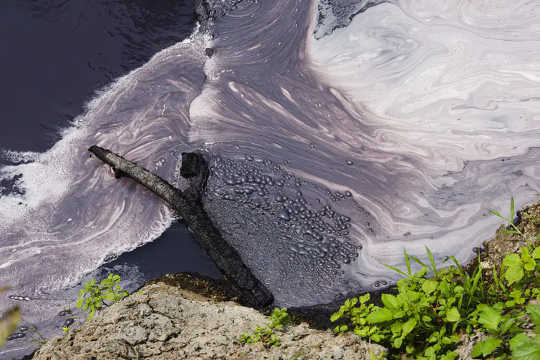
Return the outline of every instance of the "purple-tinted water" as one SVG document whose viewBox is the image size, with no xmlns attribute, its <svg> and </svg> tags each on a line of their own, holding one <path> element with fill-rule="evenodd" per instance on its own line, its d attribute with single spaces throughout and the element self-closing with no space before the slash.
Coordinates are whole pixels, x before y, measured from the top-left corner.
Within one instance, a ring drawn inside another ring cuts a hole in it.
<svg viewBox="0 0 540 360">
<path fill-rule="evenodd" d="M 89 2 L 82 0 L 61 1 L 57 0 L 5 0 L 0 3 L 0 43 L 3 49 L 0 54 L 0 152 L 9 151 L 0 156 L 0 166 L 13 164 L 47 150 L 61 138 L 63 129 L 71 126 L 73 119 L 84 111 L 86 103 L 94 97 L 95 93 L 118 77 L 144 64 L 157 52 L 184 39 L 191 34 L 195 25 L 195 15 L 192 1 L 145 1 L 101 0 Z M 124 254 L 92 273 L 99 278 L 110 271 L 124 273 L 125 277 L 132 276 L 127 285 L 133 287 L 146 280 L 168 273 L 187 271 L 217 276 L 217 270 L 183 225 L 175 222 L 162 235 L 151 243 Z M 8 343 L 0 358 L 8 358 L 28 352 L 35 344 L 25 342 L 33 335 L 27 333 L 25 337 Z M 56 318 L 41 327 L 29 312 L 23 311 L 23 320 L 35 323 L 44 335 L 56 333 L 63 322 L 63 318 Z M 71 295 L 65 294 L 66 301 L 59 300 L 35 299 L 37 309 L 50 313 L 59 312 Z M 6 196 L 25 192 L 15 185 L 19 177 L 0 180 L 0 204 Z M 0 295 L 5 298 L 9 295 L 29 296 L 28 287 L 17 288 L 17 276 L 13 274 L 12 291 Z M 5 246 L 7 233 L 0 231 L 0 247 Z M 39 275 L 35 285 L 39 287 Z M 7 260 L 2 257 L 0 265 Z"/>
<path fill-rule="evenodd" d="M 51 311 L 73 299 L 70 288 L 109 259 L 156 239 L 173 221 L 173 215 L 157 198 L 128 179 L 116 180 L 109 169 L 85 151 L 91 144 L 106 147 L 144 166 L 178 185 L 180 152 L 200 148 L 209 152 L 211 170 L 203 202 L 215 223 L 258 278 L 273 292 L 277 305 L 291 306 L 314 305 L 337 299 L 348 293 L 380 289 L 398 278 L 383 265 L 403 266 L 403 251 L 424 258 L 427 245 L 440 266 L 448 254 L 465 263 L 483 241 L 489 239 L 500 220 L 489 214 L 490 207 L 503 211 L 513 195 L 518 207 L 536 200 L 540 191 L 540 66 L 540 3 L 528 1 L 450 1 L 441 3 L 428 0 L 311 0 L 222 0 L 205 2 L 203 8 L 217 17 L 205 17 L 189 37 L 157 53 L 143 65 L 105 87 L 46 153 L 7 152 L 3 157 L 13 165 L 0 168 L 0 234 L 0 283 L 14 286 L 31 300 L 23 302 L 23 312 L 40 324 L 51 320 Z M 137 268 L 118 264 L 113 268 L 135 282 L 142 276 Z M 14 302 L 0 298 L 0 310 Z"/>
</svg>

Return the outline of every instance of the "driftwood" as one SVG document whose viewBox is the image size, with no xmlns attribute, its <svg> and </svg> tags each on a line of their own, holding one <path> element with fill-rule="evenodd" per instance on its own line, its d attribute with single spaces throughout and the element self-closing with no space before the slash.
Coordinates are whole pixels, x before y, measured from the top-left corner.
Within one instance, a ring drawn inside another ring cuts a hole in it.
<svg viewBox="0 0 540 360">
<path fill-rule="evenodd" d="M 242 260 L 238 252 L 225 241 L 206 213 L 202 205 L 201 196 L 205 186 L 208 173 L 208 164 L 201 153 L 182 153 L 182 159 L 181 176 L 189 179 L 191 185 L 187 190 L 181 191 L 171 185 L 163 179 L 140 166 L 106 149 L 96 146 L 91 146 L 89 151 L 113 168 L 116 177 L 126 176 L 133 179 L 153 192 L 161 198 L 180 215 L 187 226 L 193 231 L 195 238 L 201 246 L 212 259 L 239 298 L 241 303 L 258 308 L 266 307 L 273 302 L 273 296 L 268 290 L 252 273 Z"/>
</svg>

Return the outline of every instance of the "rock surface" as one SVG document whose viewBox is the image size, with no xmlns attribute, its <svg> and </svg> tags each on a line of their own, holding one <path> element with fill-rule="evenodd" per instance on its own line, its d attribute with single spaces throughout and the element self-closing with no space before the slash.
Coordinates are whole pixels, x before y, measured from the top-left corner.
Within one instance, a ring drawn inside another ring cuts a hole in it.
<svg viewBox="0 0 540 360">
<path fill-rule="evenodd" d="M 93 359 L 97 360 L 114 359 L 234 359 L 371 359 L 370 348 L 377 355 L 385 349 L 377 345 L 369 345 L 355 335 L 334 336 L 330 330 L 324 331 L 311 329 L 305 323 L 276 332 L 281 339 L 281 346 L 267 348 L 262 343 L 250 344 L 241 344 L 236 341 L 244 332 L 251 332 L 256 325 L 262 326 L 269 323 L 268 318 L 255 310 L 241 306 L 233 302 L 217 302 L 209 298 L 163 282 L 157 282 L 146 286 L 122 301 L 107 308 L 78 328 L 70 330 L 68 334 L 53 339 L 43 346 L 34 356 L 35 360 L 70 359 Z"/>
</svg>

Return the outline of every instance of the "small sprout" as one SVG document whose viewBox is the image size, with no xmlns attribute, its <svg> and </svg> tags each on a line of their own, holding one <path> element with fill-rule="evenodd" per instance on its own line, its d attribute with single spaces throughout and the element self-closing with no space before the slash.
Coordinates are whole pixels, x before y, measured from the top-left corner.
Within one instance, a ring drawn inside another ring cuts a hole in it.
<svg viewBox="0 0 540 360">
<path fill-rule="evenodd" d="M 256 326 L 252 334 L 244 333 L 237 341 L 241 343 L 251 343 L 262 342 L 266 346 L 272 347 L 273 346 L 281 346 L 280 339 L 273 331 L 275 329 L 280 329 L 286 326 L 291 322 L 291 318 L 287 311 L 287 308 L 274 308 L 270 316 L 271 323 L 266 327 Z"/>
<path fill-rule="evenodd" d="M 90 319 L 94 317 L 95 313 L 103 307 L 107 305 L 107 302 L 112 303 L 119 301 L 128 295 L 127 291 L 122 289 L 119 283 L 121 279 L 119 275 L 115 274 L 109 274 L 107 278 L 103 279 L 99 285 L 94 278 L 89 282 L 85 283 L 83 289 L 80 290 L 79 297 L 77 303 L 77 307 L 88 312 L 89 316 L 87 317 Z"/>
<path fill-rule="evenodd" d="M 517 234 L 523 237 L 524 235 L 514 223 L 515 214 L 514 207 L 514 199 L 512 196 L 510 206 L 510 215 L 507 219 L 503 216 L 497 211 L 493 209 L 489 211 L 496 216 L 506 221 L 508 224 L 513 230 L 504 230 L 505 233 L 512 234 Z"/>
</svg>

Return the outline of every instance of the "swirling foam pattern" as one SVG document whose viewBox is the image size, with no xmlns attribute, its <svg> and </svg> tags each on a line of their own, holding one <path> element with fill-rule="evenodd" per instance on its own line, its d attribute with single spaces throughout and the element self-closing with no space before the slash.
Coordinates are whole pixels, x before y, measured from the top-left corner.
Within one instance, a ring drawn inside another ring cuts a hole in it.
<svg viewBox="0 0 540 360">
<path fill-rule="evenodd" d="M 537 198 L 540 168 L 537 161 L 540 139 L 538 63 L 540 44 L 537 33 L 540 7 L 534 3 L 484 2 L 444 2 L 444 8 L 431 2 L 349 2 L 348 7 L 355 17 L 326 1 L 309 9 L 304 2 L 285 1 L 277 3 L 259 2 L 228 15 L 216 24 L 215 55 L 204 67 L 208 77 L 201 95 L 195 99 L 189 111 L 193 124 L 191 140 L 212 143 L 212 152 L 236 158 L 231 162 L 215 161 L 214 181 L 210 181 L 208 208 L 244 256 L 252 269 L 269 285 L 282 305 L 303 305 L 329 301 L 353 289 L 373 290 L 396 279 L 382 264 L 402 265 L 403 249 L 422 258 L 428 245 L 440 263 L 449 254 L 464 262 L 471 258 L 473 248 L 489 238 L 499 220 L 488 213 L 489 208 L 506 208 L 512 195 L 520 205 Z M 251 181 L 258 176 L 269 176 L 272 183 L 282 178 L 276 165 L 304 180 L 306 184 L 284 186 L 285 190 Z M 281 210 L 296 218 L 284 219 L 275 199 L 288 198 Z M 333 252 L 329 244 L 336 244 L 343 252 Z M 352 219 L 340 224 L 339 216 Z M 334 32 L 317 39 L 331 28 Z M 246 205 L 254 209 L 246 215 Z"/>
<path fill-rule="evenodd" d="M 200 91 L 204 81 L 202 69 L 206 56 L 203 50 L 206 36 L 196 33 L 188 39 L 157 54 L 144 66 L 117 80 L 88 104 L 86 113 L 75 119 L 73 126 L 64 132 L 62 140 L 46 153 L 21 156 L 11 153 L 4 154 L 14 165 L 0 168 L 0 177 L 6 184 L 14 183 L 16 190 L 0 198 L 0 284 L 11 287 L 10 293 L 26 297 L 28 301 L 21 302 L 25 320 L 40 326 L 73 300 L 73 293 L 63 293 L 58 290 L 75 285 L 86 274 L 96 269 L 109 258 L 135 248 L 158 237 L 170 224 L 173 217 L 168 208 L 151 193 L 127 179 L 116 180 L 108 167 L 89 155 L 87 148 L 96 143 L 110 148 L 152 170 L 174 183 L 181 151 L 191 150 L 187 140 L 189 125 L 189 104 Z M 3 296 L 0 300 L 0 311 L 13 303 Z M 51 335 L 51 328 L 40 327 L 41 334 Z"/>
<path fill-rule="evenodd" d="M 10 284 L 32 297 L 69 284 L 100 265 L 107 256 L 127 251 L 158 236 L 170 222 L 170 212 L 151 194 L 127 179 L 115 180 L 99 162 L 87 156 L 86 148 L 94 143 L 117 152 L 175 182 L 179 152 L 205 147 L 210 153 L 212 170 L 204 200 L 208 211 L 257 276 L 273 291 L 278 305 L 297 306 L 329 302 L 347 293 L 380 288 L 396 279 L 382 264 L 401 265 L 403 250 L 422 257 L 428 245 L 439 262 L 449 254 L 464 262 L 471 258 L 473 248 L 489 238 L 499 220 L 487 213 L 490 208 L 505 208 L 512 194 L 519 206 L 536 199 L 540 188 L 540 96 L 540 31 L 540 6 L 534 2 L 485 1 L 401 2 L 357 1 L 334 14 L 332 2 L 284 1 L 244 1 L 224 9 L 215 23 L 201 24 L 213 37 L 196 32 L 191 38 L 157 54 L 149 63 L 118 80 L 89 104 L 88 110 L 49 152 L 31 156 L 28 162 L 1 168 L 1 177 L 21 190 L 0 199 L 1 248 L 0 284 Z M 28 308 L 37 319 L 48 316 L 41 308 Z M 209 46 L 216 50 L 210 58 L 204 52 Z"/>
</svg>

